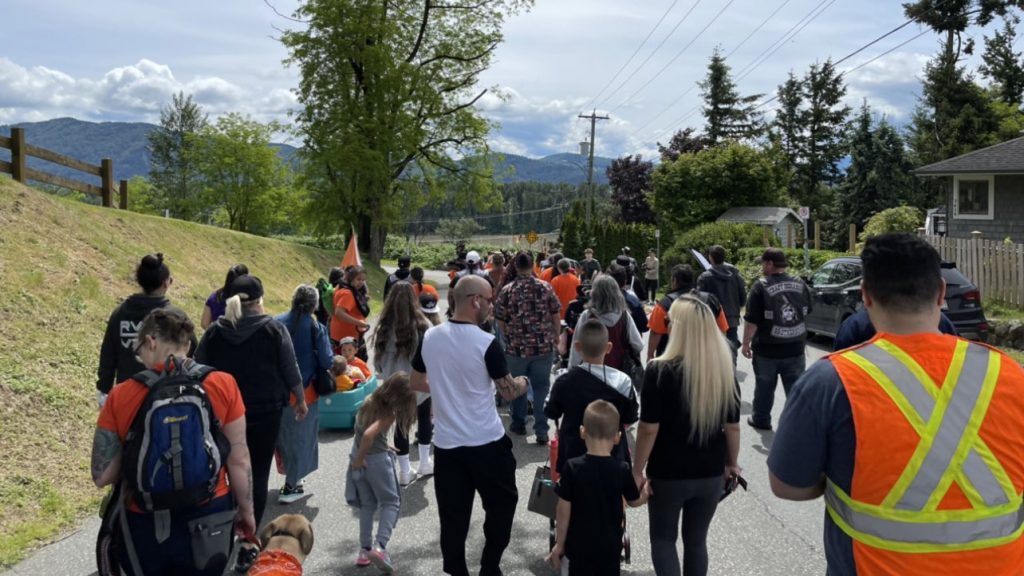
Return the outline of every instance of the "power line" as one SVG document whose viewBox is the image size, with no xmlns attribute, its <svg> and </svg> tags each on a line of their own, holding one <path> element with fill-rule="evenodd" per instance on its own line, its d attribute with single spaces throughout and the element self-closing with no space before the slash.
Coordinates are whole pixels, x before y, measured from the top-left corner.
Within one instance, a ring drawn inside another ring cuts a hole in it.
<svg viewBox="0 0 1024 576">
<path fill-rule="evenodd" d="M 750 74 L 762 65 L 784 46 L 803 31 L 806 27 L 816 19 L 837 0 L 823 0 L 819 6 L 824 6 L 816 12 L 814 10 L 806 17 L 802 23 L 798 22 L 796 30 L 790 34 L 784 35 L 774 46 L 757 58 L 754 59 L 738 76 L 736 80 L 738 82 Z"/>
<path fill-rule="evenodd" d="M 483 220 L 510 217 L 515 217 L 525 215 L 543 213 L 568 209 L 568 205 L 562 204 L 545 208 L 523 211 L 479 216 L 475 215 L 454 216 L 460 218 L 470 218 L 476 220 Z M 442 221 L 451 219 L 452 217 L 446 218 L 432 219 L 412 221 L 408 221 L 403 224 L 407 225 L 438 223 Z"/>
<path fill-rule="evenodd" d="M 597 104 L 600 106 L 609 100 L 620 90 L 641 70 L 676 31 L 690 16 L 702 0 L 697 0 L 694 4 L 683 16 L 670 31 L 638 67 L 634 68 L 630 75 L 602 100 Z"/>
<path fill-rule="evenodd" d="M 738 44 L 733 48 L 725 58 L 727 59 L 731 56 L 741 47 L 747 42 L 786 6 L 792 0 L 785 0 Z M 636 136 L 665 113 L 677 104 L 690 93 L 694 90 L 698 84 L 694 83 L 671 103 L 665 107 L 657 114 L 640 127 L 633 131 L 630 137 Z"/>
<path fill-rule="evenodd" d="M 679 0 L 674 0 L 654 26 L 650 30 L 647 35 L 636 49 L 619 69 L 590 101 L 584 108 L 590 108 L 606 89 L 611 85 L 633 60 L 672 10 L 678 4 Z"/>
<path fill-rule="evenodd" d="M 722 8 L 703 29 L 670 60 L 651 78 L 611 111 L 617 110 L 628 103 L 634 97 L 657 79 L 663 73 L 697 41 L 724 13 L 736 0 L 729 0 Z"/>
<path fill-rule="evenodd" d="M 927 29 L 909 39 L 878 55 L 871 59 L 848 70 L 841 73 L 841 75 L 846 76 L 851 74 L 906 45 L 930 32 L 930 29 Z"/>
</svg>

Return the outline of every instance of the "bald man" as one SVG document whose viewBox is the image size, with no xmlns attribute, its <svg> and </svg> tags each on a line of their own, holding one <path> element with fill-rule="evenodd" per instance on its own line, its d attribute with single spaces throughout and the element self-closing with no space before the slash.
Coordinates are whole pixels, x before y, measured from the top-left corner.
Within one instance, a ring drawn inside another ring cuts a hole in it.
<svg viewBox="0 0 1024 576">
<path fill-rule="evenodd" d="M 482 576 L 499 576 L 501 555 L 509 543 L 518 495 L 515 480 L 516 463 L 512 450 L 512 441 L 506 435 L 494 402 L 495 388 L 507 402 L 524 395 L 528 384 L 527 378 L 511 376 L 503 351 L 492 334 L 479 329 L 479 325 L 489 317 L 493 293 L 490 283 L 482 277 L 469 275 L 458 280 L 453 292 L 455 311 L 450 321 L 427 330 L 413 359 L 412 388 L 432 395 L 435 433 L 434 486 L 440 517 L 440 539 L 444 573 L 459 576 L 469 576 L 465 550 L 475 494 L 480 494 L 485 512 L 484 532 L 485 540 L 478 573 Z"/>
</svg>

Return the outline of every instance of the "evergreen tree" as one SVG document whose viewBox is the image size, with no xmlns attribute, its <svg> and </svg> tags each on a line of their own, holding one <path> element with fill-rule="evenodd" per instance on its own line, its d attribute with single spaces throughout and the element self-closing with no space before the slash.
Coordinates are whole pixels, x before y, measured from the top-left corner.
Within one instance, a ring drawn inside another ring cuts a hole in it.
<svg viewBox="0 0 1024 576">
<path fill-rule="evenodd" d="M 198 181 L 198 172 L 193 153 L 194 137 L 205 129 L 208 123 L 207 116 L 193 100 L 191 95 L 186 96 L 183 92 L 172 96 L 172 103 L 161 110 L 160 126 L 151 132 L 148 137 L 151 160 L 149 179 L 155 189 L 152 200 L 153 208 L 161 212 L 166 209 L 176 218 L 191 220 L 199 216 L 201 187 Z"/>
<path fill-rule="evenodd" d="M 802 158 L 795 171 L 794 200 L 803 205 L 820 208 L 828 204 L 828 193 L 822 187 L 837 184 L 840 174 L 837 163 L 845 154 L 844 140 L 847 118 L 851 109 L 841 103 L 846 93 L 846 87 L 842 77 L 829 59 L 823 65 L 812 64 L 804 80 L 804 95 L 806 104 L 803 117 L 804 131 L 801 149 Z"/>
<path fill-rule="evenodd" d="M 619 209 L 622 221 L 629 223 L 654 223 L 656 218 L 649 205 L 647 195 L 652 188 L 651 178 L 653 171 L 653 163 L 649 161 L 644 161 L 641 155 L 626 155 L 613 161 L 607 169 L 607 175 L 612 191 L 612 201 Z"/>
<path fill-rule="evenodd" d="M 777 98 L 779 106 L 772 124 L 771 131 L 772 139 L 777 142 L 786 159 L 788 167 L 791 171 L 795 171 L 804 143 L 805 115 L 803 110 L 804 98 L 803 82 L 791 71 L 786 82 L 778 87 Z"/>
<path fill-rule="evenodd" d="M 686 128 L 675 133 L 667 144 L 663 146 L 660 142 L 657 145 L 662 162 L 669 162 L 674 161 L 684 154 L 697 153 L 709 147 L 708 138 L 702 134 L 695 134 L 694 128 Z"/>
<path fill-rule="evenodd" d="M 725 140 L 738 140 L 756 137 L 762 130 L 761 114 L 756 111 L 754 103 L 761 98 L 761 94 L 746 96 L 740 96 L 730 74 L 731 69 L 726 63 L 720 49 L 716 48 L 709 63 L 706 79 L 699 84 L 705 106 L 702 110 L 706 120 L 705 133 L 709 143 L 713 146 Z"/>
<path fill-rule="evenodd" d="M 1024 67 L 1021 63 L 1022 53 L 1013 51 L 1016 40 L 1015 25 L 1019 19 L 1007 17 L 1004 21 L 1003 29 L 996 32 L 992 38 L 985 36 L 985 51 L 982 57 L 984 62 L 979 68 L 981 74 L 992 80 L 998 90 L 998 94 L 1002 101 L 1019 106 L 1024 95 Z"/>
<path fill-rule="evenodd" d="M 910 173 L 912 166 L 907 156 L 904 143 L 898 132 L 883 119 L 876 124 L 873 120 L 870 107 L 865 101 L 854 120 L 847 141 L 847 150 L 851 161 L 844 180 L 837 190 L 830 234 L 833 246 L 840 247 L 846 243 L 848 225 L 852 223 L 861 228 L 873 214 L 884 209 L 897 206 L 909 200 L 915 179 Z"/>
</svg>

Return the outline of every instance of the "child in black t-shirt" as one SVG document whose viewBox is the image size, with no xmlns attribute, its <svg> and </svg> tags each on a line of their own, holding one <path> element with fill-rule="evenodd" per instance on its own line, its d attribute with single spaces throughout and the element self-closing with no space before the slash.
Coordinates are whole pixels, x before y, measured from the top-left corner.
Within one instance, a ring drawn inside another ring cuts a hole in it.
<svg viewBox="0 0 1024 576">
<path fill-rule="evenodd" d="M 564 465 L 556 491 L 559 497 L 556 519 L 556 544 L 547 558 L 548 562 L 563 574 L 595 576 L 618 576 L 620 572 L 620 558 L 622 546 L 624 518 L 623 498 L 633 507 L 644 505 L 647 499 L 646 490 L 642 493 L 635 484 L 629 464 L 611 456 L 613 446 L 620 441 L 619 414 L 614 405 L 604 400 L 596 400 L 589 404 L 584 414 L 580 433 L 587 446 L 587 454 L 568 460 Z M 568 570 L 564 570 L 563 554 L 567 560 Z"/>
</svg>

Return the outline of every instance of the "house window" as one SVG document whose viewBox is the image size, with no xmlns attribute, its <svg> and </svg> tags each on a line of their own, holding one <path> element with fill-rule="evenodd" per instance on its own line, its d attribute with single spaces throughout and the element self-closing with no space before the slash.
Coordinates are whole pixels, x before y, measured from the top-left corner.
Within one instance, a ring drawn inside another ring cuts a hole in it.
<svg viewBox="0 0 1024 576">
<path fill-rule="evenodd" d="M 960 219 L 993 219 L 994 213 L 994 177 L 990 175 L 971 176 L 956 176 L 954 187 L 954 217 Z"/>
</svg>

